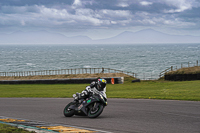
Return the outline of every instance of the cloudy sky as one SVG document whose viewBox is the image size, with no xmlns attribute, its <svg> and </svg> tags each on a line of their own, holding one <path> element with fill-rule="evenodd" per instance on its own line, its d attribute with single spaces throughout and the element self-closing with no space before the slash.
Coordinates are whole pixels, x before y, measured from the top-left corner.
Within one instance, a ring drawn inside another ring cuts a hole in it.
<svg viewBox="0 0 200 133">
<path fill-rule="evenodd" d="M 111 37 L 116 35 L 124 31 L 133 31 L 133 32 L 148 28 L 151 28 L 161 32 L 173 34 L 178 35 L 193 35 L 200 36 L 200 0 L 0 0 L 0 33 L 10 33 L 21 30 L 26 32 L 31 31 L 36 31 L 45 30 L 51 32 L 61 33 L 67 36 L 86 35 L 93 39 L 98 39 Z"/>
</svg>

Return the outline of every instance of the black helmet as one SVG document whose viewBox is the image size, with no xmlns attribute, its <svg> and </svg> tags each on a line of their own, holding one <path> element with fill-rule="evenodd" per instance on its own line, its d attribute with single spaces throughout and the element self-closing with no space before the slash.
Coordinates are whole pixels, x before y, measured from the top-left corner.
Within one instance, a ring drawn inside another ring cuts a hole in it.
<svg viewBox="0 0 200 133">
<path fill-rule="evenodd" d="M 106 86 L 106 80 L 104 79 L 98 79 L 97 84 L 97 90 L 102 91 L 104 91 L 104 89 Z"/>
</svg>

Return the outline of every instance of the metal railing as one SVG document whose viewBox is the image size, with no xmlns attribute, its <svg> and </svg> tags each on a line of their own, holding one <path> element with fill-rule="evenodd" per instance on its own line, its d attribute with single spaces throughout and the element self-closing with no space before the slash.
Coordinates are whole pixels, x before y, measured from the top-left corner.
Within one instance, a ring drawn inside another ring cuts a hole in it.
<svg viewBox="0 0 200 133">
<path fill-rule="evenodd" d="M 79 74 L 88 74 L 105 73 L 122 73 L 135 77 L 135 73 L 124 71 L 114 69 L 106 68 L 77 68 L 73 69 L 67 69 L 53 70 L 49 70 L 33 71 L 27 71 L 11 72 L 0 72 L 0 76 L 9 77 L 17 77 L 32 76 L 36 76 L 53 75 L 62 75 Z"/>
<path fill-rule="evenodd" d="M 170 67 L 160 73 L 159 76 L 160 78 L 164 76 L 167 72 L 174 71 L 178 69 L 189 67 L 192 67 L 199 66 L 198 61 L 198 60 L 194 63 L 188 62 L 187 65 L 181 64 L 181 67 L 173 66 Z"/>
<path fill-rule="evenodd" d="M 130 76 L 141 79 L 142 80 L 156 80 L 162 77 L 168 72 L 173 71 L 178 69 L 178 67 L 176 66 L 172 66 L 163 71 L 159 74 L 151 73 L 136 73 L 119 70 L 115 69 L 107 68 L 80 68 L 68 69 L 52 70 L 48 70 L 32 71 L 28 71 L 10 72 L 0 72 L 0 76 L 5 77 L 17 77 L 32 76 L 36 76 L 53 75 L 62 75 L 79 74 L 90 74 L 107 73 L 123 73 Z M 187 65 L 187 67 L 198 66 L 198 61 L 195 62 L 197 63 L 192 63 L 188 62 Z M 185 67 L 184 64 L 181 64 L 181 68 Z"/>
<path fill-rule="evenodd" d="M 137 76 L 134 78 L 137 78 L 141 80 L 155 80 L 159 79 L 159 74 L 157 73 L 147 72 L 149 73 L 145 73 L 135 74 Z"/>
</svg>

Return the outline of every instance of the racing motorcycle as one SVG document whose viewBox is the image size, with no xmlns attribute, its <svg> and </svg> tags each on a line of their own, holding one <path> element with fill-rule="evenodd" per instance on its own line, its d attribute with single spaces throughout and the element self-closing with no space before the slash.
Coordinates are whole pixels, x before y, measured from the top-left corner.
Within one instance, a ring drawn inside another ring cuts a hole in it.
<svg viewBox="0 0 200 133">
<path fill-rule="evenodd" d="M 90 118 L 95 118 L 99 116 L 103 111 L 104 107 L 107 106 L 107 99 L 105 95 L 97 90 L 96 91 L 94 90 L 92 95 L 89 98 L 85 99 L 75 100 L 75 96 L 74 99 L 74 101 L 69 103 L 66 107 L 65 107 L 63 112 L 65 117 L 72 117 L 74 115 L 84 116 L 88 116 Z M 76 95 L 77 97 L 79 93 L 76 93 Z"/>
</svg>

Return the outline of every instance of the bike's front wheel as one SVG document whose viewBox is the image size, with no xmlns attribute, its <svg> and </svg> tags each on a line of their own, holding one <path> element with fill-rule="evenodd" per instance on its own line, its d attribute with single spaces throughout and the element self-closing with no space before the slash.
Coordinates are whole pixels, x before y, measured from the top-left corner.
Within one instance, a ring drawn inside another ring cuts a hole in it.
<svg viewBox="0 0 200 133">
<path fill-rule="evenodd" d="M 67 105 L 66 106 L 64 109 L 63 113 L 65 117 L 70 117 L 74 115 L 75 111 L 71 109 L 69 109 L 70 105 L 74 104 L 72 102 Z"/>
<path fill-rule="evenodd" d="M 96 118 L 97 117 L 103 112 L 104 106 L 103 104 L 99 104 L 97 107 L 93 107 L 95 106 L 94 104 L 92 108 L 90 108 L 88 113 L 88 117 L 92 118 Z"/>
</svg>

